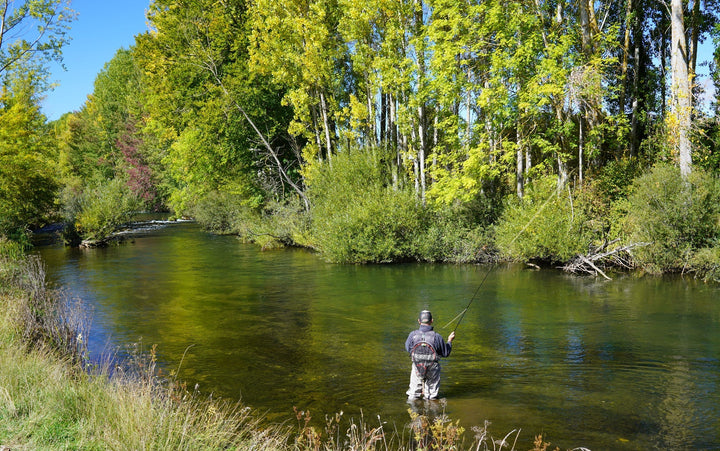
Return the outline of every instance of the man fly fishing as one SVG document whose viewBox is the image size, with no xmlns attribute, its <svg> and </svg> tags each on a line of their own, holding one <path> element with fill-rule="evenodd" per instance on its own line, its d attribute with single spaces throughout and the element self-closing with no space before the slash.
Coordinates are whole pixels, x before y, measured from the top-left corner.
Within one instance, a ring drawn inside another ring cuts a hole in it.
<svg viewBox="0 0 720 451">
<path fill-rule="evenodd" d="M 424 398 L 429 399 L 436 399 L 439 391 L 440 377 L 440 365 L 439 358 L 449 356 L 452 349 L 452 342 L 455 337 L 455 331 L 451 332 L 446 343 L 441 335 L 433 330 L 433 320 L 431 312 L 427 310 L 422 310 L 418 318 L 419 328 L 409 333 L 405 346 L 406 351 L 410 353 L 413 362 L 409 387 L 407 394 L 409 400 Z"/>
</svg>

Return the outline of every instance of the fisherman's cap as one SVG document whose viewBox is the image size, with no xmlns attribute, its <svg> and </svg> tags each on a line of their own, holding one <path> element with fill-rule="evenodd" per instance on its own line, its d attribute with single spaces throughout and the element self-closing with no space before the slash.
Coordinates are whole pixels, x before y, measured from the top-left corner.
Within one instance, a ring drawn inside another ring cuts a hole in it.
<svg viewBox="0 0 720 451">
<path fill-rule="evenodd" d="M 428 310 L 422 310 L 419 315 L 418 319 L 420 323 L 427 324 L 431 323 L 433 319 L 432 316 L 431 312 Z"/>
</svg>

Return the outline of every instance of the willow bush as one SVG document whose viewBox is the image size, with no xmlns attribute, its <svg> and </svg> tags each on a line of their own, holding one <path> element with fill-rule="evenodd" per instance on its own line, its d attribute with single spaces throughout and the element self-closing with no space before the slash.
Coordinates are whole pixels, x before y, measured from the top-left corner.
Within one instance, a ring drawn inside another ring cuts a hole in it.
<svg viewBox="0 0 720 451">
<path fill-rule="evenodd" d="M 720 186 L 717 177 L 699 168 L 694 168 L 692 173 L 684 181 L 678 167 L 662 163 L 653 167 L 651 171 L 636 179 L 632 186 L 630 195 L 627 202 L 627 214 L 623 226 L 628 241 L 647 243 L 647 245 L 637 248 L 634 254 L 638 264 L 651 272 L 667 272 L 693 270 L 693 260 L 699 268 L 712 268 L 718 252 L 712 249 L 717 247 L 720 236 Z"/>
<path fill-rule="evenodd" d="M 425 211 L 412 188 L 406 188 L 394 183 L 383 151 L 376 149 L 364 149 L 344 152 L 334 156 L 332 161 L 316 165 L 309 171 L 307 179 L 309 197 L 312 204 L 312 219 L 311 234 L 314 245 L 328 261 L 343 263 L 388 262 L 416 258 L 418 252 L 417 245 L 423 230 Z"/>
<path fill-rule="evenodd" d="M 117 178 L 110 180 L 98 179 L 77 190 L 66 190 L 62 195 L 63 213 L 68 224 L 67 228 L 64 232 L 65 240 L 71 244 L 79 244 L 80 240 L 100 242 L 107 240 L 119 227 L 130 219 L 133 213 L 142 207 L 142 202 L 131 191 L 123 180 Z"/>
<path fill-rule="evenodd" d="M 491 225 L 492 207 L 490 200 L 483 198 L 472 204 L 457 204 L 431 210 L 426 216 L 427 223 L 418 245 L 419 256 L 423 261 L 462 263 L 483 262 L 494 260 L 497 253 Z"/>
<path fill-rule="evenodd" d="M 509 258 L 522 260 L 537 259 L 551 263 L 564 262 L 577 255 L 587 253 L 589 246 L 598 240 L 602 234 L 603 228 L 589 214 L 593 207 L 591 198 L 581 191 L 573 192 L 569 186 L 558 188 L 556 177 L 549 176 L 533 182 L 528 188 L 524 197 L 520 199 L 514 196 L 510 197 L 496 227 L 496 243 L 501 252 Z"/>
</svg>

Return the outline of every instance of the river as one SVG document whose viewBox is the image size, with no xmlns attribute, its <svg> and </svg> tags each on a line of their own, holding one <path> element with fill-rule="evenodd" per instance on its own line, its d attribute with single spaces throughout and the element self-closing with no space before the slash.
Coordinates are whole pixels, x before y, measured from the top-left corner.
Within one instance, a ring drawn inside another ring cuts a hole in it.
<svg viewBox="0 0 720 451">
<path fill-rule="evenodd" d="M 293 407 L 310 412 L 316 420 L 341 411 L 372 426 L 385 421 L 385 427 L 402 429 L 409 417 L 405 396 L 411 363 L 402 346 L 422 308 L 433 310 L 436 330 L 446 337 L 454 326 L 442 327 L 459 314 L 479 290 L 457 331 L 452 355 L 443 361 L 441 392 L 448 417 L 469 429 L 490 420 L 490 433 L 496 438 L 521 427 L 518 449 L 528 449 L 537 433 L 563 449 L 582 446 L 591 449 L 695 449 L 720 447 L 720 288 L 687 278 L 664 278 L 621 275 L 610 281 L 512 265 L 493 266 L 422 264 L 378 265 L 333 265 L 302 249 L 262 251 L 233 237 L 205 234 L 194 223 L 157 223 L 136 231 L 129 242 L 105 248 L 82 250 L 56 244 L 39 246 L 50 279 L 91 312 L 90 349 L 92 357 L 139 342 L 146 351 L 155 343 L 162 367 L 205 394 L 241 401 L 275 422 L 294 421 Z"/>
</svg>

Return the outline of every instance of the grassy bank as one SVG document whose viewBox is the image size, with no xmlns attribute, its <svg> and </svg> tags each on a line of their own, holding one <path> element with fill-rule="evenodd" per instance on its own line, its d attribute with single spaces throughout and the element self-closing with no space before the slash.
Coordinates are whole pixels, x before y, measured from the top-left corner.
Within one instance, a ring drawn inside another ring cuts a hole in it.
<svg viewBox="0 0 720 451">
<path fill-rule="evenodd" d="M 37 258 L 25 256 L 19 247 L 0 238 L 0 419 L 0 449 L 23 450 L 81 449 L 86 450 L 126 449 L 141 450 L 219 449 L 306 450 L 513 449 L 519 433 L 514 431 L 504 437 L 506 445 L 500 446 L 485 426 L 468 433 L 444 415 L 433 419 L 415 415 L 412 422 L 399 429 L 383 426 L 381 422 L 349 419 L 340 414 L 325 417 L 324 427 L 313 426 L 308 412 L 298 410 L 286 425 L 270 424 L 254 412 L 240 405 L 203 397 L 172 378 L 161 377 L 156 370 L 154 348 L 148 353 L 134 355 L 123 362 L 103 365 L 88 364 L 83 338 L 88 334 L 84 328 L 88 321 L 80 307 L 46 285 L 43 266 Z M 548 445 L 538 436 L 533 447 L 538 450 L 547 449 Z"/>
</svg>

